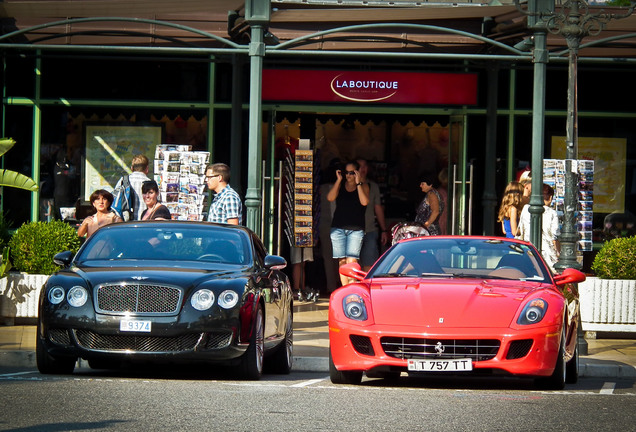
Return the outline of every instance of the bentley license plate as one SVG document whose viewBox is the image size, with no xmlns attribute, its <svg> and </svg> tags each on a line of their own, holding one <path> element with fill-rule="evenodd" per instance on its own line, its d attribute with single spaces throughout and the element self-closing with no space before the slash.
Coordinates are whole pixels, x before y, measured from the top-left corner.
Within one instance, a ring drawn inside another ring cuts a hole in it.
<svg viewBox="0 0 636 432">
<path fill-rule="evenodd" d="M 151 321 L 145 320 L 120 320 L 120 331 L 133 332 L 151 332 Z"/>
<path fill-rule="evenodd" d="M 472 360 L 469 358 L 462 358 L 464 359 L 434 360 L 408 360 L 408 371 L 433 372 L 445 372 L 468 371 L 473 370 Z"/>
</svg>

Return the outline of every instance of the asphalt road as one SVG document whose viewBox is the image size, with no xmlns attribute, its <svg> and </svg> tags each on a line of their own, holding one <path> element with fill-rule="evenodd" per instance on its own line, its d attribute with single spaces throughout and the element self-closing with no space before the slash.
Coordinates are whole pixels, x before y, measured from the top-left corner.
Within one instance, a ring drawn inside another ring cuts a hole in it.
<svg viewBox="0 0 636 432">
<path fill-rule="evenodd" d="M 333 385 L 326 374 L 294 373 L 288 376 L 267 375 L 259 382 L 233 380 L 227 371 L 216 373 L 192 369 L 182 373 L 130 370 L 108 372 L 80 369 L 73 376 L 41 375 L 34 369 L 2 368 L 0 372 L 0 430 L 5 431 L 221 431 L 424 431 L 636 431 L 633 414 L 636 403 L 636 383 L 631 380 L 608 381 L 586 378 L 562 391 L 536 391 L 528 380 L 504 379 L 401 378 L 397 383 L 365 378 L 360 386 Z"/>
</svg>

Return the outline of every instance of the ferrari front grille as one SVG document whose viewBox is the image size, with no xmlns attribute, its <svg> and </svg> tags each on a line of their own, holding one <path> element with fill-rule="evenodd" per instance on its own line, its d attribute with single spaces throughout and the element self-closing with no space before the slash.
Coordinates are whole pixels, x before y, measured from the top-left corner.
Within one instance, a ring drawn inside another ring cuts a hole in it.
<svg viewBox="0 0 636 432">
<path fill-rule="evenodd" d="M 500 347 L 500 340 L 462 339 L 435 339 L 413 338 L 391 337 L 382 337 L 380 341 L 385 354 L 391 357 L 402 359 L 444 359 L 469 358 L 475 361 L 482 361 L 489 360 L 495 357 Z"/>
<path fill-rule="evenodd" d="M 533 341 L 532 339 L 528 339 L 524 340 L 516 340 L 511 342 L 506 357 L 509 360 L 521 358 L 526 356 L 532 347 Z"/>
<path fill-rule="evenodd" d="M 107 284 L 101 285 L 96 288 L 96 307 L 98 312 L 105 313 L 114 313 L 118 314 L 129 313 L 134 313 L 140 315 L 172 315 L 178 312 L 181 301 L 182 291 L 177 288 L 169 286 L 136 284 L 120 283 L 122 284 Z"/>
<path fill-rule="evenodd" d="M 90 350 L 103 351 L 125 351 L 154 353 L 181 352 L 193 350 L 203 335 L 200 333 L 193 333 L 176 337 L 164 337 L 141 335 L 105 335 L 86 330 L 75 330 L 75 336 L 80 347 Z"/>
<path fill-rule="evenodd" d="M 350 335 L 350 340 L 353 347 L 358 353 L 371 356 L 375 355 L 375 354 L 370 338 L 365 336 L 355 335 Z"/>
</svg>

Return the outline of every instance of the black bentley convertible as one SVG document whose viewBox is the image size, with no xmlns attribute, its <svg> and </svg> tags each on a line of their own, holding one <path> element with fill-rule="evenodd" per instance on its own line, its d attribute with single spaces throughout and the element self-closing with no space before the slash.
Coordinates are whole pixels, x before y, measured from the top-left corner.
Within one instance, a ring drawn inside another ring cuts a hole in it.
<svg viewBox="0 0 636 432">
<path fill-rule="evenodd" d="M 41 373 L 73 373 L 78 358 L 87 359 L 90 367 L 101 368 L 118 365 L 123 361 L 137 361 L 189 363 L 227 363 L 237 365 L 243 378 L 259 379 L 265 365 L 273 372 L 289 373 L 292 365 L 293 334 L 292 325 L 292 295 L 288 278 L 281 270 L 287 263 L 282 257 L 268 254 L 259 238 L 248 228 L 203 222 L 157 221 L 114 223 L 101 228 L 87 240 L 77 253 L 61 252 L 53 259 L 63 268 L 49 278 L 40 295 L 37 342 L 37 365 Z"/>
</svg>

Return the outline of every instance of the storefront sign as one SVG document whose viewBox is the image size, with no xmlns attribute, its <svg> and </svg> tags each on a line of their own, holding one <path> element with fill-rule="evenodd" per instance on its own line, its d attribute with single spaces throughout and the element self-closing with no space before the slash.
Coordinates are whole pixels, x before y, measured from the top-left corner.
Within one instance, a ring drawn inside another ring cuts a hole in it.
<svg viewBox="0 0 636 432">
<path fill-rule="evenodd" d="M 466 73 L 425 73 L 338 71 L 274 69 L 264 69 L 263 74 L 263 82 L 262 101 L 331 102 L 376 103 L 434 105 L 475 105 L 477 101 L 477 75 Z"/>
</svg>

